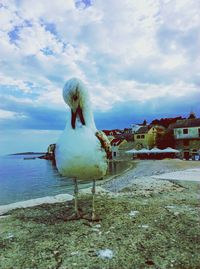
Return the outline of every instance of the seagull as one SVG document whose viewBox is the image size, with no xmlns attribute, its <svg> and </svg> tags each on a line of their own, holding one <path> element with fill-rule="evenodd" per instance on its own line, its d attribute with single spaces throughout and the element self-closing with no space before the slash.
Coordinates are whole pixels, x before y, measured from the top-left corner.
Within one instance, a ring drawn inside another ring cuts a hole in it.
<svg viewBox="0 0 200 269">
<path fill-rule="evenodd" d="M 71 110 L 66 125 L 65 129 L 56 144 L 55 155 L 56 165 L 59 172 L 62 176 L 73 178 L 74 182 L 75 215 L 70 219 L 80 219 L 82 216 L 78 209 L 78 187 L 77 180 L 93 180 L 92 195 L 92 215 L 91 217 L 92 221 L 98 220 L 95 210 L 95 186 L 96 180 L 101 179 L 105 176 L 108 166 L 108 160 L 111 155 L 111 148 L 110 143 L 106 135 L 102 131 L 98 131 L 95 124 L 93 114 L 92 112 L 90 99 L 88 91 L 82 81 L 76 78 L 73 78 L 67 81 L 63 89 L 63 98 L 65 102 Z"/>
</svg>

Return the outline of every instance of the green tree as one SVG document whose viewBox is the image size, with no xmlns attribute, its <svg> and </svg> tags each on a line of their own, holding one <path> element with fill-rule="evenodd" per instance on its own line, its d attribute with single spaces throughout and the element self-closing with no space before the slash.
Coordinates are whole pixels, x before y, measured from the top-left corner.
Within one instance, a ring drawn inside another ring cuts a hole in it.
<svg viewBox="0 0 200 269">
<path fill-rule="evenodd" d="M 158 148 L 163 149 L 169 147 L 170 147 L 174 148 L 175 146 L 175 140 L 173 132 L 173 130 L 169 130 L 171 131 L 168 131 L 164 134 L 163 135 L 159 134 L 157 135 L 156 140 L 156 144 Z"/>
</svg>

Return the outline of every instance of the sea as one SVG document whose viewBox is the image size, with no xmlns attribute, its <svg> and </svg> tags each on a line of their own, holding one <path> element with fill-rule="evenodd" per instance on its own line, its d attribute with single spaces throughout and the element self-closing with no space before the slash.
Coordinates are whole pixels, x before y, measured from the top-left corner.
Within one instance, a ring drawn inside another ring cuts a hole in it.
<svg viewBox="0 0 200 269">
<path fill-rule="evenodd" d="M 74 187 L 73 183 L 73 179 L 61 176 L 58 172 L 55 166 L 51 161 L 37 158 L 42 154 L 26 154 L 24 155 L 11 155 L 0 157 L 0 205 L 4 205 L 16 202 L 21 201 L 48 196 L 53 196 L 58 194 L 65 193 L 72 194 Z M 109 162 L 108 171 L 106 177 L 108 178 L 116 175 L 122 172 L 127 169 L 131 164 L 127 162 Z M 92 186 L 91 185 L 91 181 L 82 181 L 78 183 L 80 189 Z"/>
</svg>

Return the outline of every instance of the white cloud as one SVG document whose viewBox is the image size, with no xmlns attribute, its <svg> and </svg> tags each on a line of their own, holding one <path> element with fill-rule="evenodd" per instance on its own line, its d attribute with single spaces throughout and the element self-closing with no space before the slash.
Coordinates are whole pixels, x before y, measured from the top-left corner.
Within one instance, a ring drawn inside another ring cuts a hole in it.
<svg viewBox="0 0 200 269">
<path fill-rule="evenodd" d="M 49 87 L 48 90 L 44 91 L 37 99 L 35 102 L 36 105 L 43 105 L 49 107 L 47 106 L 53 107 L 57 107 L 59 109 L 63 107 L 64 107 L 64 102 L 62 96 L 62 89 Z"/>
<path fill-rule="evenodd" d="M 23 27 L 19 33 L 19 39 L 17 40 L 17 44 L 21 51 L 23 51 L 23 56 L 31 55 L 35 55 L 38 56 L 38 54 L 43 54 L 41 50 L 49 49 L 51 53 L 58 54 L 62 53 L 63 43 L 58 40 L 57 40 L 55 36 L 48 31 L 45 30 L 45 27 L 38 23 L 35 23 L 30 26 L 24 27 Z"/>
<path fill-rule="evenodd" d="M 34 105 L 35 102 L 32 99 L 23 97 L 19 97 L 13 96 L 9 94 L 8 95 L 7 93 L 6 98 L 11 104 L 11 102 L 21 105 L 23 108 L 23 105 Z M 0 96 L 1 100 L 3 96 L 3 95 L 2 93 Z"/>
<path fill-rule="evenodd" d="M 159 69 L 164 71 L 175 71 L 175 72 L 180 70 L 185 70 L 185 69 L 187 62 L 187 58 L 183 55 L 185 54 L 177 53 L 171 53 L 164 55 L 160 56 L 160 58 L 157 58 L 159 62 Z M 158 68 L 158 61 L 157 63 L 153 63 L 152 62 L 151 67 L 155 72 Z"/>
<path fill-rule="evenodd" d="M 17 113 L 12 111 L 4 110 L 0 109 L 0 120 L 12 120 L 17 118 L 18 119 L 22 119 L 27 118 L 25 117 L 27 116 L 22 113 Z"/>
<path fill-rule="evenodd" d="M 19 89 L 24 93 L 35 93 L 34 104 L 60 108 L 63 104 L 62 95 L 62 88 L 66 79 L 76 76 L 82 79 L 90 89 L 93 105 L 96 110 L 106 111 L 113 108 L 117 103 L 132 100 L 138 102 L 149 101 L 159 97 L 170 96 L 178 98 L 182 96 L 186 98 L 193 92 L 198 92 L 199 74 L 199 41 L 197 37 L 200 32 L 200 18 L 198 12 L 200 5 L 200 0 L 147 0 L 103 1 L 97 0 L 92 2 L 91 6 L 87 8 L 76 8 L 73 0 L 61 0 L 50 2 L 46 0 L 37 1 L 31 0 L 23 0 L 19 1 L 3 1 L 0 10 L 0 55 L 1 69 L 0 84 Z"/>
<path fill-rule="evenodd" d="M 187 31 L 195 27 L 199 27 L 200 21 L 199 11 L 200 9 L 200 1 L 198 0 L 179 0 L 173 1 L 171 0 L 166 3 L 161 10 L 162 12 L 162 18 L 163 24 L 167 25 L 168 27 L 172 29 L 176 29 L 180 31 Z"/>
<path fill-rule="evenodd" d="M 3 1 L 3 3 L 0 3 L 1 7 L 0 8 L 0 19 L 1 31 L 5 31 L 8 32 L 12 30 L 15 26 L 20 24 L 22 21 L 20 17 L 15 13 L 15 6 L 13 1 L 8 2 L 9 8 L 8 7 L 6 1 Z"/>
<path fill-rule="evenodd" d="M 43 18 L 49 21 L 55 22 L 53 21 L 61 20 L 59 21 L 65 20 L 65 15 L 72 10 L 75 10 L 75 5 L 73 0 L 67 0 L 69 1 L 62 0 L 52 1 L 51 3 L 47 0 L 36 1 L 32 0 L 26 1 L 27 0 L 24 0 L 20 1 L 20 13 L 22 17 L 28 20 L 36 20 L 40 18 Z"/>
<path fill-rule="evenodd" d="M 186 59 L 181 55 L 179 55 L 177 54 L 173 55 L 165 57 L 163 64 L 162 63 L 161 68 L 166 69 L 175 69 L 179 67 L 183 67 L 184 63 L 185 65 Z"/>
<path fill-rule="evenodd" d="M 185 83 L 181 81 L 177 81 L 171 84 L 160 84 L 140 83 L 136 81 L 130 80 L 122 80 L 117 82 L 117 84 L 113 84 L 106 88 L 102 85 L 98 85 L 97 90 L 103 91 L 98 96 L 97 92 L 94 94 L 92 94 L 92 99 L 94 108 L 98 110 L 106 111 L 111 109 L 115 103 L 119 102 L 123 102 L 125 103 L 129 101 L 133 101 L 133 103 L 137 104 L 137 102 L 146 102 L 158 98 L 176 98 L 183 97 L 189 95 L 199 92 L 199 88 L 194 84 Z M 120 97 L 116 93 L 120 92 Z"/>
<path fill-rule="evenodd" d="M 25 81 L 12 78 L 13 77 L 8 77 L 4 75 L 1 72 L 0 74 L 0 81 L 1 85 L 4 85 L 5 86 L 17 88 L 24 92 L 29 92 L 31 91 L 31 87 L 29 86 L 28 85 Z"/>
</svg>

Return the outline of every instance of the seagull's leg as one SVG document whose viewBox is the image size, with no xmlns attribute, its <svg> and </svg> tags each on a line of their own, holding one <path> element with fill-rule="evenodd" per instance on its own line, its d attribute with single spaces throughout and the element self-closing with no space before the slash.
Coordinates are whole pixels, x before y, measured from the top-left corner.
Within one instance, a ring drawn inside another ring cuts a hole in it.
<svg viewBox="0 0 200 269">
<path fill-rule="evenodd" d="M 78 219 L 79 218 L 81 217 L 78 209 L 78 187 L 77 180 L 78 179 L 74 178 L 74 195 L 75 199 L 74 197 L 75 201 L 75 206 L 74 204 L 75 208 L 75 215 Z"/>
<path fill-rule="evenodd" d="M 98 215 L 96 215 L 95 206 L 95 200 L 96 186 L 96 182 L 94 178 L 93 182 L 92 191 L 92 221 L 99 221 L 100 219 Z"/>
<path fill-rule="evenodd" d="M 92 217 L 91 214 L 87 214 L 83 216 L 83 218 L 89 221 L 99 221 L 101 220 L 97 214 L 96 216 L 95 205 L 95 199 L 96 187 L 95 189 L 96 182 L 97 181 L 93 180 L 93 185 L 91 190 L 92 194 Z"/>
<path fill-rule="evenodd" d="M 92 219 L 93 221 L 96 217 L 95 212 L 95 197 L 96 187 L 96 183 L 95 179 L 93 179 L 92 194 Z"/>
</svg>

